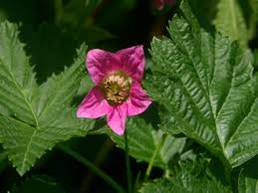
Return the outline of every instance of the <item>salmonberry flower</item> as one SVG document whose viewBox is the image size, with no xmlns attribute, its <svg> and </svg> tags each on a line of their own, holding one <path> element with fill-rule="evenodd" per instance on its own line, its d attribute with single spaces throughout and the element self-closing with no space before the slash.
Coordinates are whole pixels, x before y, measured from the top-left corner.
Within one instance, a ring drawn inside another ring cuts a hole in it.
<svg viewBox="0 0 258 193">
<path fill-rule="evenodd" d="M 154 4 L 157 9 L 162 10 L 165 4 L 172 6 L 175 4 L 176 0 L 154 0 Z"/>
<path fill-rule="evenodd" d="M 150 98 L 146 93 L 141 86 L 141 82 L 143 77 L 145 61 L 143 46 L 135 46 L 130 48 L 124 49 L 114 53 L 98 49 L 94 49 L 88 52 L 86 59 L 86 63 L 87 69 L 92 79 L 96 86 L 89 92 L 80 105 L 77 112 L 77 118 L 92 118 L 94 119 L 107 115 L 107 124 L 116 134 L 123 135 L 125 130 L 125 124 L 127 116 L 135 116 L 145 111 L 152 102 Z"/>
</svg>

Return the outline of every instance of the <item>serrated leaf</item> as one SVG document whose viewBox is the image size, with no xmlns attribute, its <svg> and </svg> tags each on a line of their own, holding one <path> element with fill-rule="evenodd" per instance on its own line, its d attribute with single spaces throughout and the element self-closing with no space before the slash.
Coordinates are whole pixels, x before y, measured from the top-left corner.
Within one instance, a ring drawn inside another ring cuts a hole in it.
<svg viewBox="0 0 258 193">
<path fill-rule="evenodd" d="M 83 44 L 78 52 L 79 57 L 77 58 L 72 66 L 59 75 L 54 75 L 45 83 L 40 86 L 36 84 L 32 67 L 29 65 L 29 61 L 23 49 L 23 45 L 19 40 L 17 26 L 8 22 L 0 23 L 0 73 L 2 84 L 0 84 L 0 104 L 2 105 L 0 109 L 0 140 L 7 154 L 9 159 L 16 168 L 21 176 L 35 164 L 36 160 L 42 156 L 47 150 L 53 148 L 56 143 L 66 140 L 74 136 L 84 136 L 93 125 L 87 120 L 77 120 L 75 113 L 75 108 L 71 107 L 72 101 L 79 88 L 81 80 L 84 74 L 84 53 L 87 48 Z"/>
<path fill-rule="evenodd" d="M 182 152 L 186 142 L 186 138 L 177 138 L 170 135 L 166 134 L 160 130 L 155 130 L 151 124 L 146 122 L 143 118 L 132 118 L 127 121 L 127 130 L 129 150 L 129 154 L 135 158 L 136 160 L 141 161 L 149 162 L 152 158 L 157 149 L 158 152 L 154 160 L 154 165 L 163 168 L 167 168 L 169 161 L 177 154 L 183 153 Z M 112 140 L 117 144 L 117 146 L 124 149 L 124 137 L 118 136 L 114 134 L 109 130 L 108 134 L 110 135 Z"/>
<path fill-rule="evenodd" d="M 148 89 L 155 99 L 165 106 L 169 111 L 174 123 L 170 128 L 176 127 L 189 137 L 194 139 L 220 158 L 226 165 L 229 164 L 233 167 L 238 166 L 255 156 L 258 152 L 258 128 L 257 124 L 258 118 L 258 102 L 256 84 L 255 86 L 256 79 L 253 75 L 253 59 L 252 54 L 248 51 L 244 51 L 235 44 L 218 34 L 213 35 L 206 32 L 199 28 L 185 0 L 181 6 L 184 16 L 175 16 L 170 24 L 169 29 L 171 39 L 165 38 L 160 40 L 155 38 L 152 43 L 152 52 L 153 60 L 157 63 L 152 67 L 153 75 L 148 78 L 152 84 Z"/>
<path fill-rule="evenodd" d="M 245 47 L 247 47 L 248 43 L 249 40 L 253 37 L 254 33 L 255 25 L 257 20 L 255 18 L 255 10 L 252 9 L 252 0 L 243 0 L 245 1 L 237 0 L 219 0 L 217 15 L 214 21 L 217 30 L 221 32 L 223 35 L 227 36 L 232 40 L 239 40 L 240 44 Z M 245 12 L 251 14 L 252 15 L 247 18 L 245 15 L 244 9 L 250 9 Z"/>
<path fill-rule="evenodd" d="M 187 162 L 183 164 L 174 172 L 172 177 L 158 179 L 153 182 L 147 183 L 143 185 L 139 192 L 142 193 L 151 193 L 155 192 L 166 193 L 217 193 L 231 193 L 230 188 L 224 185 L 218 180 L 213 176 L 209 174 L 204 170 L 203 165 L 198 165 L 195 163 Z"/>
<path fill-rule="evenodd" d="M 20 43 L 18 39 L 18 26 L 7 22 L 2 22 L 0 25 L 0 105 L 7 112 L 16 112 L 11 115 L 27 122 L 31 124 L 35 124 L 35 115 L 31 108 L 33 108 L 31 104 L 33 91 L 37 88 L 35 77 L 32 69 L 29 64 L 29 59 L 26 55 L 23 49 L 25 44 Z"/>
<path fill-rule="evenodd" d="M 38 117 L 39 124 L 47 123 L 49 125 L 59 125 L 63 123 L 58 122 L 58 118 L 63 116 L 59 116 L 66 111 L 67 104 L 71 103 L 72 99 L 76 95 L 80 85 L 81 78 L 83 77 L 85 69 L 84 62 L 84 53 L 86 49 L 86 45 L 82 45 L 78 53 L 79 58 L 75 60 L 73 65 L 62 73 L 57 76 L 55 74 L 44 83 L 40 86 L 40 90 L 35 98 L 33 102 L 37 105 L 36 109 L 36 113 Z"/>
</svg>

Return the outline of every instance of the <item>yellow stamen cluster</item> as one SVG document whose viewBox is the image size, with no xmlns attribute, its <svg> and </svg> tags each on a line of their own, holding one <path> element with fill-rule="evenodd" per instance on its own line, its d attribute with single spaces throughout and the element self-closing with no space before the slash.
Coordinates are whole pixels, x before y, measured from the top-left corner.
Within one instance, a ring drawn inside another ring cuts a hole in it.
<svg viewBox="0 0 258 193">
<path fill-rule="evenodd" d="M 128 99 L 130 92 L 130 91 L 132 80 L 127 74 L 122 71 L 115 71 L 107 76 L 102 82 L 100 85 L 100 87 L 103 93 L 105 98 L 109 103 L 111 105 L 116 105 L 120 104 Z"/>
</svg>

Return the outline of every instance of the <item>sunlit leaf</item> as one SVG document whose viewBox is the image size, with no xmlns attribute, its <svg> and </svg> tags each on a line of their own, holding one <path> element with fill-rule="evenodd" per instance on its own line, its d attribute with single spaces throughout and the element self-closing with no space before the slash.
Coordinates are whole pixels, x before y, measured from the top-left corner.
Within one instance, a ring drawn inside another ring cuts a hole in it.
<svg viewBox="0 0 258 193">
<path fill-rule="evenodd" d="M 33 69 L 29 64 L 29 59 L 26 55 L 23 49 L 24 45 L 19 40 L 17 26 L 8 22 L 4 22 L 0 24 L 0 92 L 0 140 L 7 154 L 9 159 L 16 168 L 21 176 L 34 165 L 37 159 L 41 157 L 47 150 L 53 148 L 56 143 L 66 140 L 74 136 L 84 136 L 92 125 L 88 120 L 78 121 L 75 115 L 75 108 L 71 107 L 72 101 L 79 88 L 81 80 L 84 74 L 84 56 L 86 48 L 83 44 L 78 51 L 78 57 L 72 66 L 59 75 L 54 75 L 41 85 L 37 85 Z"/>
<path fill-rule="evenodd" d="M 149 93 L 153 94 L 153 98 L 165 106 L 171 115 L 171 126 L 169 129 L 177 128 L 187 136 L 194 139 L 221 159 L 225 164 L 234 167 L 238 166 L 255 156 L 258 152 L 258 128 L 257 124 L 258 118 L 258 104 L 256 78 L 253 74 L 253 55 L 248 51 L 244 51 L 231 41 L 216 33 L 213 35 L 202 30 L 192 13 L 189 5 L 185 2 L 180 6 L 183 14 L 175 16 L 169 26 L 169 31 L 171 39 L 167 38 L 159 39 L 154 38 L 151 51 L 155 65 L 153 65 L 152 71 L 153 75 L 148 77 L 150 83 L 148 87 Z"/>
</svg>

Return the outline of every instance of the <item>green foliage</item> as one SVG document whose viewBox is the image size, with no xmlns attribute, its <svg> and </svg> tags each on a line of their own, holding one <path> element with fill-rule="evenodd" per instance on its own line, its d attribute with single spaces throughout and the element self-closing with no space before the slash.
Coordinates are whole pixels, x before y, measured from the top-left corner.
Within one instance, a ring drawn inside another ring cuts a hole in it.
<svg viewBox="0 0 258 193">
<path fill-rule="evenodd" d="M 253 74 L 253 59 L 252 54 L 248 51 L 244 51 L 235 44 L 218 34 L 212 35 L 202 30 L 192 14 L 190 8 L 185 1 L 181 6 L 183 16 L 175 16 L 169 26 L 169 31 L 171 39 L 166 38 L 158 39 L 154 38 L 151 51 L 155 65 L 153 65 L 153 75 L 149 77 L 149 82 L 152 82 L 152 86 L 149 86 L 150 93 L 153 93 L 153 98 L 166 106 L 172 118 L 171 130 L 175 127 L 189 137 L 194 139 L 221 159 L 226 165 L 229 164 L 233 167 L 239 166 L 256 155 L 258 151 L 257 135 L 258 131 L 257 123 L 258 119 L 258 103 L 256 85 L 256 78 Z"/>
<path fill-rule="evenodd" d="M 216 17 L 214 21 L 215 23 L 216 29 L 222 33 L 223 35 L 227 36 L 232 40 L 239 40 L 239 42 L 243 47 L 247 47 L 248 43 L 249 40 L 252 39 L 255 34 L 255 30 L 257 18 L 257 5 L 256 0 L 220 0 L 218 5 L 218 9 Z"/>
<path fill-rule="evenodd" d="M 81 79 L 84 74 L 84 55 L 86 48 L 83 44 L 78 51 L 78 57 L 72 66 L 59 75 L 54 75 L 41 85 L 39 86 L 36 81 L 33 69 L 29 64 L 29 60 L 24 51 L 24 45 L 18 40 L 18 31 L 17 26 L 8 22 L 4 22 L 0 24 L 0 76 L 0 106 L 1 111 L 0 118 L 0 139 L 7 154 L 9 159 L 16 168 L 21 176 L 35 164 L 36 160 L 44 154 L 46 150 L 53 148 L 56 143 L 66 140 L 74 136 L 84 136 L 93 125 L 88 121 L 78 121 L 75 116 L 75 110 L 71 103 L 79 88 Z"/>
<path fill-rule="evenodd" d="M 131 181 L 135 182 L 134 189 L 140 188 L 140 193 L 233 193 L 258 193 L 258 79 L 257 73 L 258 65 L 257 38 L 258 0 L 183 0 L 178 12 L 176 10 L 181 1 L 177 0 L 177 4 L 173 7 L 165 6 L 163 10 L 156 10 L 157 14 L 153 14 L 153 0 L 140 1 L 135 0 L 36 0 L 0 1 L 0 163 L 1 183 L 0 192 L 19 193 L 50 192 L 54 193 L 73 192 L 113 192 L 125 189 L 119 185 L 125 183 L 125 177 L 124 158 L 121 153 L 113 149 L 113 143 L 106 139 L 110 137 L 116 146 L 124 150 L 125 141 L 123 136 L 118 136 L 111 131 L 101 119 L 97 122 L 87 119 L 76 119 L 76 107 L 85 95 L 94 85 L 89 76 L 85 76 L 85 56 L 86 46 L 82 45 L 76 52 L 75 48 L 85 41 L 90 48 L 98 48 L 113 51 L 138 44 L 144 44 L 147 49 L 151 37 L 155 34 L 161 35 L 164 31 L 168 16 L 176 14 L 168 26 L 169 37 L 154 38 L 151 44 L 151 57 L 146 54 L 147 61 L 143 86 L 154 102 L 141 116 L 127 118 L 126 125 L 130 156 L 140 163 L 140 171 L 135 161 L 132 168 L 132 180 L 128 179 L 128 188 Z M 87 135 L 87 139 L 76 138 L 67 142 L 66 146 L 58 145 L 59 149 L 45 155 L 47 151 L 53 148 L 60 142 Z M 25 177 L 18 178 L 13 169 L 9 167 L 11 162 L 21 176 L 33 168 L 38 160 L 38 166 Z M 140 174 L 144 173 L 143 169 L 147 169 L 145 178 Z M 15 25 L 6 21 L 7 19 L 20 25 Z M 152 166 L 160 168 L 156 170 L 151 170 Z M 149 178 L 159 178 L 148 182 Z M 106 168 L 104 173 L 100 168 Z"/>
<path fill-rule="evenodd" d="M 180 164 L 180 167 L 175 170 L 171 177 L 163 178 L 156 180 L 153 182 L 143 185 L 139 192 L 142 193 L 151 193 L 155 192 L 166 193 L 209 193 L 231 193 L 230 188 L 224 185 L 211 174 L 209 170 L 205 168 L 205 163 L 201 163 L 191 162 L 187 161 Z"/>
<path fill-rule="evenodd" d="M 141 161 L 150 162 L 156 150 L 158 150 L 158 153 L 154 160 L 154 165 L 166 169 L 168 166 L 170 160 L 176 155 L 182 153 L 186 142 L 186 138 L 177 138 L 170 135 L 166 134 L 160 130 L 155 130 L 152 125 L 141 118 L 130 118 L 127 122 L 127 129 L 129 149 L 129 154 L 135 158 L 136 160 Z M 111 135 L 112 140 L 117 144 L 117 146 L 124 149 L 124 137 L 121 137 L 114 134 L 109 130 L 108 134 Z"/>
</svg>

